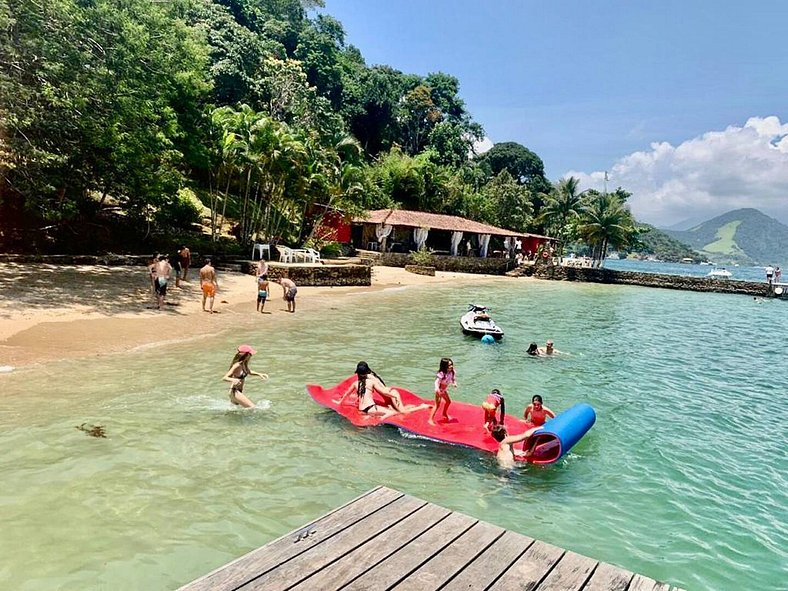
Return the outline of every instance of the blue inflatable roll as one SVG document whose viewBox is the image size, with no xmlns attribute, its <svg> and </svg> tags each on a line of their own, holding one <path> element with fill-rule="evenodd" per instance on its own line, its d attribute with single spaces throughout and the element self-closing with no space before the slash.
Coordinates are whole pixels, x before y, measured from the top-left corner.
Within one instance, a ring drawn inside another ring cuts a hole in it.
<svg viewBox="0 0 788 591">
<path fill-rule="evenodd" d="M 588 403 L 580 403 L 557 415 L 554 419 L 550 420 L 526 442 L 526 449 L 531 449 L 527 461 L 534 464 L 552 464 L 568 452 L 585 434 L 594 425 L 596 418 L 595 411 Z"/>
</svg>

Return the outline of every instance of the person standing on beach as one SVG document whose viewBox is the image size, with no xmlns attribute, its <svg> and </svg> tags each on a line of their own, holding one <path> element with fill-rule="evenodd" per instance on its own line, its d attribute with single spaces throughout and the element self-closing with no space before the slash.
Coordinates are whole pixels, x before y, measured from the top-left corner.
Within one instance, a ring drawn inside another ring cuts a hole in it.
<svg viewBox="0 0 788 591">
<path fill-rule="evenodd" d="M 257 284 L 257 309 L 260 313 L 264 313 L 264 308 L 267 297 L 268 297 L 269 283 L 267 274 L 258 277 Z"/>
<path fill-rule="evenodd" d="M 158 259 L 159 254 L 151 258 L 148 263 L 148 268 L 150 281 L 151 293 L 155 303 L 157 297 L 156 286 L 156 266 Z"/>
<path fill-rule="evenodd" d="M 247 376 L 257 376 L 264 380 L 269 379 L 267 374 L 252 371 L 249 367 L 249 361 L 256 352 L 250 345 L 240 345 L 233 359 L 229 370 L 222 379 L 232 384 L 229 393 L 230 400 L 233 404 L 248 408 L 252 408 L 256 405 L 243 393 L 244 383 Z"/>
<path fill-rule="evenodd" d="M 297 293 L 297 286 L 291 279 L 284 277 L 278 280 L 278 283 L 283 287 L 283 298 L 287 303 L 288 312 L 295 313 L 296 309 L 296 304 L 295 300 Z"/>
<path fill-rule="evenodd" d="M 203 294 L 202 299 L 202 310 L 213 314 L 213 309 L 215 296 L 218 285 L 215 271 L 210 258 L 207 258 L 204 266 L 201 268 L 199 273 L 201 289 Z M 209 305 L 209 309 L 206 311 L 206 300 Z"/>
<path fill-rule="evenodd" d="M 176 283 L 175 284 L 176 288 L 180 288 L 181 272 L 182 270 L 180 257 L 179 252 L 176 252 L 175 256 L 170 259 L 168 256 L 168 260 L 172 260 L 173 264 L 172 266 L 173 268 Z"/>
<path fill-rule="evenodd" d="M 191 261 L 191 256 L 189 248 L 187 246 L 183 245 L 181 249 L 178 253 L 182 270 L 182 275 L 181 279 L 186 281 L 188 271 L 190 267 Z"/>
<path fill-rule="evenodd" d="M 172 267 L 169 263 L 167 255 L 159 255 L 158 260 L 155 265 L 154 269 L 155 275 L 155 290 L 157 298 L 157 309 L 161 310 L 166 296 L 167 288 L 169 277 L 172 271 Z"/>
<path fill-rule="evenodd" d="M 268 264 L 266 260 L 261 257 L 258 263 L 257 268 L 257 272 L 256 274 L 258 278 L 268 274 Z"/>
</svg>

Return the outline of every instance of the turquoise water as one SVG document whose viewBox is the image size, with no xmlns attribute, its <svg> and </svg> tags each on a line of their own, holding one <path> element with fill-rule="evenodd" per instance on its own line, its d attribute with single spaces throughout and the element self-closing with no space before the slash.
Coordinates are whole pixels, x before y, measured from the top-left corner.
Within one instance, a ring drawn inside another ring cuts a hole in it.
<svg viewBox="0 0 788 591">
<path fill-rule="evenodd" d="M 739 296 L 617 286 L 515 280 L 485 284 L 412 288 L 337 298 L 332 309 L 287 317 L 272 330 L 254 313 L 238 321 L 232 333 L 102 358 L 51 364 L 0 377 L 0 589 L 171 589 L 301 525 L 380 483 L 493 523 L 691 590 L 786 589 L 788 554 L 788 413 L 786 402 L 788 304 Z M 598 423 L 564 460 L 548 468 L 524 467 L 508 474 L 482 453 L 404 436 L 390 426 L 360 431 L 312 402 L 304 392 L 305 382 L 333 384 L 351 373 L 358 359 L 365 359 L 389 382 L 427 393 L 442 355 L 454 357 L 460 383 L 455 398 L 479 403 L 491 386 L 503 389 L 511 413 L 518 413 L 535 392 L 556 412 L 584 400 L 596 408 Z M 263 405 L 251 412 L 231 408 L 220 380 L 239 342 L 249 342 L 260 350 L 251 367 L 271 373 L 269 382 L 249 381 L 246 392 Z M 458 320 L 470 300 L 489 305 L 507 333 L 501 344 L 485 345 L 460 333 Z M 528 342 L 551 339 L 568 355 L 550 359 L 524 358 Z M 74 427 L 84 422 L 105 426 L 107 439 L 91 438 Z"/>
</svg>

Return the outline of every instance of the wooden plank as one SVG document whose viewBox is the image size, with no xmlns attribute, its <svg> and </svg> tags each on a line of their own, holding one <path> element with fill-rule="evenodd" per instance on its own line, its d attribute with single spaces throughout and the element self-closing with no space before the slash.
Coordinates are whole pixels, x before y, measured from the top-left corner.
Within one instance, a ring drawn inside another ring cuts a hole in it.
<svg viewBox="0 0 788 591">
<path fill-rule="evenodd" d="M 583 591 L 626 591 L 634 575 L 632 572 L 619 568 L 609 564 L 600 562 L 585 587 L 583 587 Z"/>
<path fill-rule="evenodd" d="M 670 591 L 670 585 L 664 583 L 660 583 L 652 579 L 639 574 L 635 574 L 627 591 Z"/>
<path fill-rule="evenodd" d="M 378 583 L 378 575 L 386 575 L 388 567 L 384 566 L 386 558 L 394 554 L 447 517 L 451 512 L 447 509 L 432 504 L 428 504 L 391 527 L 382 535 L 375 537 L 363 545 L 346 554 L 340 559 L 290 589 L 300 591 L 308 591 L 316 589 L 337 589 L 341 588 L 368 572 L 375 572 L 374 588 L 385 588 Z M 401 571 L 395 571 L 398 579 L 402 578 Z"/>
<path fill-rule="evenodd" d="M 330 564 L 379 535 L 384 535 L 389 528 L 414 512 L 425 506 L 428 502 L 405 495 L 398 499 L 333 536 L 328 540 L 314 545 L 285 563 L 269 570 L 260 576 L 237 588 L 246 591 L 261 589 L 271 591 L 288 589 Z"/>
<path fill-rule="evenodd" d="M 514 532 L 507 531 L 488 547 L 442 589 L 448 591 L 486 589 L 504 572 L 534 543 L 533 539 Z"/>
<path fill-rule="evenodd" d="M 451 513 L 448 517 L 440 522 L 394 554 L 373 570 L 367 572 L 345 587 L 342 591 L 366 591 L 370 589 L 388 589 L 410 575 L 415 570 L 456 540 L 460 536 L 474 526 L 479 521 L 460 513 Z"/>
<path fill-rule="evenodd" d="M 373 513 L 382 509 L 398 499 L 403 497 L 403 493 L 384 487 L 378 487 L 315 520 L 308 526 L 287 534 L 182 587 L 178 591 L 231 591 L 263 573 L 292 558 L 349 527 Z M 304 538 L 302 533 L 315 532 Z"/>
<path fill-rule="evenodd" d="M 490 589 L 501 591 L 534 590 L 560 560 L 565 551 L 558 547 L 536 540 L 526 551 L 495 583 Z"/>
<path fill-rule="evenodd" d="M 483 522 L 478 522 L 418 569 L 392 588 L 398 591 L 423 591 L 440 588 L 447 581 L 504 533 L 502 528 Z"/>
<path fill-rule="evenodd" d="M 599 562 L 589 558 L 570 551 L 567 551 L 538 587 L 538 591 L 580 591 Z"/>
</svg>

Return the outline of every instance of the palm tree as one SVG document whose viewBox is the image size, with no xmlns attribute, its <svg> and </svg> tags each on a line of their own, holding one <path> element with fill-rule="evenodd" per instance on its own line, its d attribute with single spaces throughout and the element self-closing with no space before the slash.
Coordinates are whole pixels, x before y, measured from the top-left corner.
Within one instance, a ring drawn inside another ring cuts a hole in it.
<svg viewBox="0 0 788 591">
<path fill-rule="evenodd" d="M 628 246 L 637 233 L 634 220 L 631 213 L 617 195 L 594 193 L 581 215 L 578 231 L 582 239 L 592 247 L 593 266 L 602 266 L 609 247 L 617 249 Z"/>
<path fill-rule="evenodd" d="M 582 198 L 583 192 L 578 192 L 579 180 L 573 176 L 561 180 L 553 186 L 549 194 L 539 193 L 540 197 L 545 203 L 540 212 L 537 222 L 542 224 L 559 239 L 559 258 L 563 254 L 565 239 L 570 232 L 572 222 L 578 219 L 582 208 Z"/>
</svg>

